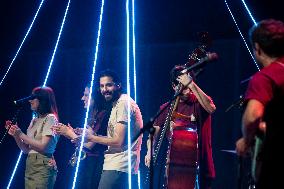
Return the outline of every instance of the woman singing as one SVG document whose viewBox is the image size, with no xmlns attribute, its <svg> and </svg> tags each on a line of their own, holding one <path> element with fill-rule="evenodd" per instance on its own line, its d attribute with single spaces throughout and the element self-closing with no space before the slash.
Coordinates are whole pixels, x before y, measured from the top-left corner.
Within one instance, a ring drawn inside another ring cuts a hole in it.
<svg viewBox="0 0 284 189">
<path fill-rule="evenodd" d="M 31 106 L 31 110 L 35 112 L 35 116 L 32 120 L 27 130 L 27 134 L 24 134 L 18 126 L 17 124 L 13 124 L 10 120 L 6 121 L 5 127 L 10 130 L 8 133 L 13 136 L 18 146 L 23 152 L 28 154 L 26 161 L 25 174 L 25 188 L 28 189 L 34 188 L 41 189 L 52 189 L 54 185 L 56 178 L 57 174 L 57 170 L 56 165 L 53 154 L 55 150 L 59 137 L 59 135 L 55 135 L 50 128 L 58 123 L 58 116 L 56 103 L 54 94 L 53 90 L 49 87 L 37 87 L 32 90 L 31 100 L 29 102 Z"/>
</svg>

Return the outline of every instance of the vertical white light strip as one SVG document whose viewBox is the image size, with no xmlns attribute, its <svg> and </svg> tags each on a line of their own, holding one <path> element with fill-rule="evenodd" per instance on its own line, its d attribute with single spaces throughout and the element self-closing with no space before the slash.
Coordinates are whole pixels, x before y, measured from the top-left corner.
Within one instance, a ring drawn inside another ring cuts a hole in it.
<svg viewBox="0 0 284 189">
<path fill-rule="evenodd" d="M 55 48 L 54 49 L 54 50 L 51 61 L 50 60 L 49 66 L 44 82 L 43 86 L 45 86 L 48 78 L 49 78 L 49 75 L 51 67 L 53 63 L 54 56 L 57 48 L 58 42 L 59 42 L 62 31 L 65 21 L 66 16 L 69 8 L 70 0 L 69 0 L 66 8 L 64 17 L 62 22 L 60 31 L 58 37 Z M 7 187 L 7 189 L 9 189 L 15 174 L 23 152 L 21 151 L 18 158 L 17 162 L 15 166 L 11 177 L 9 183 Z"/>
<path fill-rule="evenodd" d="M 244 42 L 247 49 L 257 68 L 259 72 L 260 69 L 256 62 L 256 61 L 248 46 L 246 41 L 242 34 L 242 32 L 241 32 L 237 23 L 233 14 L 232 13 L 230 8 L 226 0 L 225 1 L 225 3 L 230 14 L 234 22 L 241 37 L 243 41 Z"/>
<path fill-rule="evenodd" d="M 243 0 L 242 1 L 242 2 L 246 9 L 251 19 L 255 26 L 256 24 L 257 26 L 257 23 L 251 13 L 251 12 L 248 7 L 245 1 Z"/>
<path fill-rule="evenodd" d="M 23 152 L 21 151 L 18 157 L 15 168 L 14 169 L 8 184 L 7 187 L 7 189 L 9 189 L 13 180 L 15 174 L 19 163 L 22 156 Z"/>
<path fill-rule="evenodd" d="M 99 21 L 99 25 L 98 29 L 96 45 L 95 51 L 95 55 L 94 59 L 91 80 L 90 92 L 88 100 L 88 104 L 85 117 L 84 124 L 84 129 L 82 134 L 83 136 L 83 140 L 81 140 L 80 148 L 79 152 L 78 159 L 76 166 L 76 169 L 73 181 L 72 189 L 74 189 L 76 185 L 76 181 L 78 173 L 80 162 L 81 157 L 81 153 L 83 148 L 84 141 L 85 131 L 87 125 L 87 121 L 88 119 L 90 102 L 92 94 L 93 88 L 94 78 L 97 61 L 98 54 L 100 41 L 100 34 L 101 30 L 102 22 L 104 7 L 104 0 L 102 0 L 101 5 Z"/>
<path fill-rule="evenodd" d="M 137 103 L 137 90 L 136 83 L 137 85 L 136 80 L 136 51 L 135 30 L 135 0 L 132 0 L 132 42 L 133 58 L 133 64 L 134 70 L 133 68 L 134 84 L 134 94 L 135 100 Z"/>
<path fill-rule="evenodd" d="M 135 0 L 132 0 L 132 42 L 133 58 L 133 68 L 134 84 L 134 94 L 135 102 L 138 103 L 137 100 L 137 86 L 136 63 L 136 47 L 135 30 Z M 140 189 L 141 187 L 141 183 L 140 170 L 138 170 L 138 188 Z"/>
<path fill-rule="evenodd" d="M 26 39 L 30 32 L 31 28 L 32 28 L 35 21 L 37 17 L 42 5 L 44 1 L 45 0 L 42 0 L 40 4 L 32 21 L 32 22 L 29 27 L 19 47 L 16 53 L 9 66 L 0 83 L 0 87 L 1 86 L 3 82 L 10 70 L 20 51 Z"/>
<path fill-rule="evenodd" d="M 66 8 L 63 20 L 61 24 L 61 26 L 57 39 L 55 47 L 53 52 L 52 57 L 50 61 L 49 67 L 45 78 L 43 86 L 45 86 L 50 73 L 51 68 L 54 60 L 55 54 L 57 50 L 58 44 L 60 40 L 61 35 L 65 22 L 66 16 L 68 12 L 69 8 L 70 0 L 69 0 Z"/>
<path fill-rule="evenodd" d="M 127 47 L 126 51 L 127 51 L 126 55 L 127 61 L 127 93 L 129 97 L 131 96 L 130 85 L 130 55 L 129 51 L 130 45 L 130 36 L 129 29 L 130 31 L 129 23 L 130 25 L 129 12 L 129 0 L 126 0 L 126 6 L 127 32 Z M 131 189 L 132 182 L 131 173 L 131 136 L 131 131 L 130 124 L 131 126 L 130 113 L 130 98 L 128 98 L 128 128 L 127 126 L 128 132 L 128 139 L 127 137 L 128 145 L 128 179 L 129 187 L 127 188 Z"/>
</svg>

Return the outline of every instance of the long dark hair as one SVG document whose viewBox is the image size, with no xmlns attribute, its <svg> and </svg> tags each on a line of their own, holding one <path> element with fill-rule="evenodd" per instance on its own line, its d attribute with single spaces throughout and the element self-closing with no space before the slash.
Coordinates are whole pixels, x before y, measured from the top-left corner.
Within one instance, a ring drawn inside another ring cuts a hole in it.
<svg viewBox="0 0 284 189">
<path fill-rule="evenodd" d="M 92 93 L 90 97 L 93 101 L 94 99 L 94 104 L 92 108 L 93 109 L 90 109 L 91 112 L 98 111 L 100 111 L 104 109 L 105 100 L 104 99 L 99 90 L 97 90 L 98 88 L 97 86 L 93 86 Z M 86 87 L 87 89 L 88 87 L 90 91 L 91 90 L 90 85 L 91 84 L 87 84 Z"/>
<path fill-rule="evenodd" d="M 54 93 L 52 88 L 48 87 L 44 86 L 46 87 L 37 87 L 32 90 L 32 94 L 39 100 L 39 106 L 36 111 L 35 109 L 36 114 L 41 115 L 47 114 L 51 113 L 55 115 L 58 120 L 58 114 L 56 102 Z"/>
<path fill-rule="evenodd" d="M 100 92 L 97 86 L 93 86 L 93 88 L 92 93 L 90 97 L 94 102 L 94 103 L 90 110 L 89 114 L 88 125 L 90 126 L 94 126 L 95 122 L 99 121 L 97 119 L 100 113 L 104 112 L 105 111 L 109 111 L 110 107 Z M 86 87 L 87 89 L 88 87 L 90 91 L 90 84 L 87 84 Z"/>
</svg>

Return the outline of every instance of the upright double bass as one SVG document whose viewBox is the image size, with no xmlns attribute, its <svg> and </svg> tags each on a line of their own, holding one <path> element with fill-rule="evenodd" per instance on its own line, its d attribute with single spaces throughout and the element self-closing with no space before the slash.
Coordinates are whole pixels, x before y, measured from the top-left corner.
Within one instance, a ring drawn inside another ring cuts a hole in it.
<svg viewBox="0 0 284 189">
<path fill-rule="evenodd" d="M 175 111 L 179 100 L 178 94 L 183 90 L 183 86 L 179 83 L 175 94 L 176 98 L 168 104 L 168 112 L 157 141 L 155 145 L 154 152 L 152 158 L 152 162 L 154 173 L 154 188 L 185 189 L 194 189 L 196 182 L 198 171 L 198 129 L 194 120 L 191 116 L 185 115 Z M 188 67 L 198 61 L 207 54 L 206 50 L 207 46 L 203 43 L 190 54 L 189 61 L 184 65 Z M 174 123 L 178 119 L 187 120 L 187 124 Z M 195 77 L 200 71 L 193 73 Z"/>
</svg>

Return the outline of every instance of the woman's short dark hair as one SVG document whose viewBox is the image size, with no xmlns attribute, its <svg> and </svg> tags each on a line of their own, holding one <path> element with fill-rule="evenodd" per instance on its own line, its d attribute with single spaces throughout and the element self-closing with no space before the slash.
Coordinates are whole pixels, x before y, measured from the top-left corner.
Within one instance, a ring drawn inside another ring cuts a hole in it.
<svg viewBox="0 0 284 189">
<path fill-rule="evenodd" d="M 268 56 L 273 57 L 280 57 L 284 55 L 284 23 L 281 21 L 276 20 L 272 19 L 267 19 L 261 21 L 256 25 L 251 28 L 249 32 L 251 42 L 253 47 L 255 43 L 258 43 L 260 47 Z"/>
<path fill-rule="evenodd" d="M 36 111 L 37 114 L 42 115 L 50 113 L 54 114 L 58 119 L 58 114 L 56 102 L 54 93 L 52 88 L 46 86 L 44 87 L 37 87 L 32 90 L 32 94 L 39 100 L 39 106 L 37 110 Z"/>
</svg>

